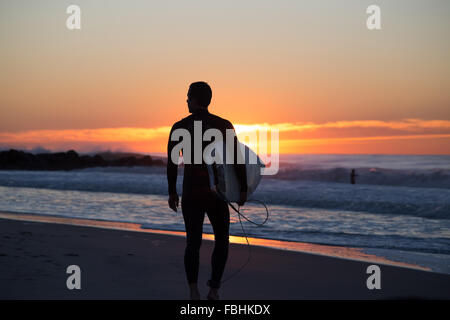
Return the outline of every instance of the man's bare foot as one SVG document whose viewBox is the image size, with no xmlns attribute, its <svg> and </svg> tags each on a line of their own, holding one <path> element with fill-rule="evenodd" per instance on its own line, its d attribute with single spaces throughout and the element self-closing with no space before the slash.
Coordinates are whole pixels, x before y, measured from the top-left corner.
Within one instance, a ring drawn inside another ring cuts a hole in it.
<svg viewBox="0 0 450 320">
<path fill-rule="evenodd" d="M 189 285 L 190 289 L 190 300 L 200 300 L 200 294 L 196 282 L 195 284 L 191 284 Z"/>
<path fill-rule="evenodd" d="M 210 300 L 219 300 L 218 289 L 210 288 L 210 290 L 207 296 L 207 299 Z"/>
</svg>

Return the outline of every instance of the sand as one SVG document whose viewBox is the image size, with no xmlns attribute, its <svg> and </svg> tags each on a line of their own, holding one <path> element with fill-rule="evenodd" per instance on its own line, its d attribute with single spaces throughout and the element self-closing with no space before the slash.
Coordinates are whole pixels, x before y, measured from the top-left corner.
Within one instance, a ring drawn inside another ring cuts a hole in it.
<svg viewBox="0 0 450 320">
<path fill-rule="evenodd" d="M 2 218 L 0 222 L 0 299 L 188 299 L 183 263 L 185 238 L 180 236 L 51 223 L 20 221 Z M 373 263 L 313 254 L 252 246 L 250 263 L 237 275 L 222 285 L 221 293 L 222 299 L 381 299 L 450 299 L 450 275 L 442 274 L 379 263 L 381 274 L 381 289 L 369 290 L 366 285 L 367 275 L 366 268 Z M 204 298 L 207 292 L 206 282 L 210 271 L 210 256 L 214 242 L 204 240 L 201 253 L 199 287 Z M 225 278 L 241 267 L 247 259 L 248 247 L 241 244 L 231 244 Z M 69 290 L 65 284 L 69 275 L 65 272 L 69 265 L 78 265 L 81 270 L 81 290 Z"/>
</svg>

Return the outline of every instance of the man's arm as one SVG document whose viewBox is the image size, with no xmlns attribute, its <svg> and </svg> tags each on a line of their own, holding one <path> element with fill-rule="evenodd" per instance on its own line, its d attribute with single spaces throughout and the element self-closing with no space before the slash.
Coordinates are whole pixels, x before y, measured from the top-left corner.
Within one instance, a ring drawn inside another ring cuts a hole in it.
<svg viewBox="0 0 450 320">
<path fill-rule="evenodd" d="M 178 155 L 176 159 L 172 159 L 172 152 L 173 148 L 176 144 L 176 141 L 171 141 L 172 132 L 174 131 L 176 124 L 172 128 L 170 132 L 169 137 L 167 148 L 167 172 L 168 188 L 169 198 L 168 203 L 170 208 L 176 212 L 178 207 L 179 199 L 176 188 L 177 177 L 178 163 Z"/>
</svg>

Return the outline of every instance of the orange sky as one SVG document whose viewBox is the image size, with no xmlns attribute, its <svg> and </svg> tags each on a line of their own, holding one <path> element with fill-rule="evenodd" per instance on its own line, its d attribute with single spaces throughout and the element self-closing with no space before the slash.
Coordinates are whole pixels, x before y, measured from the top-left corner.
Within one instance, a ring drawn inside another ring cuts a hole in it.
<svg viewBox="0 0 450 320">
<path fill-rule="evenodd" d="M 71 3 L 46 1 L 28 2 L 7 0 L 0 3 L 0 44 L 0 148 L 29 148 L 41 147 L 52 150 L 116 150 L 146 152 L 164 152 L 169 128 L 176 121 L 187 115 L 186 94 L 189 83 L 200 80 L 208 81 L 214 91 L 210 111 L 231 120 L 239 130 L 262 126 L 280 129 L 280 152 L 285 153 L 378 153 L 401 154 L 450 154 L 450 57 L 449 29 L 450 2 L 433 1 L 431 5 L 422 1 L 377 1 L 382 10 L 382 31 L 368 31 L 365 25 L 365 10 L 371 1 L 324 1 L 309 3 L 298 1 L 176 1 L 156 3 L 145 1 L 78 1 L 82 11 L 82 30 L 70 31 L 65 26 L 65 7 Z"/>
<path fill-rule="evenodd" d="M 333 122 L 321 124 L 311 123 L 288 123 L 270 124 L 266 123 L 249 125 L 235 124 L 235 128 L 243 143 L 246 132 L 259 132 L 263 127 L 269 132 L 275 129 L 279 131 L 280 140 L 279 147 L 281 153 L 356 153 L 360 154 L 373 153 L 404 154 L 448 154 L 450 137 L 450 121 L 425 121 L 417 119 L 408 119 L 400 121 L 391 122 L 379 121 L 351 121 Z M 160 153 L 165 152 L 170 126 L 164 126 L 155 128 L 108 128 L 86 129 L 44 130 L 32 130 L 20 132 L 0 133 L 0 145 L 29 149 L 43 146 L 52 150 L 65 150 L 69 148 L 82 151 L 98 151 L 102 150 L 125 151 L 132 151 L 146 153 Z"/>
</svg>

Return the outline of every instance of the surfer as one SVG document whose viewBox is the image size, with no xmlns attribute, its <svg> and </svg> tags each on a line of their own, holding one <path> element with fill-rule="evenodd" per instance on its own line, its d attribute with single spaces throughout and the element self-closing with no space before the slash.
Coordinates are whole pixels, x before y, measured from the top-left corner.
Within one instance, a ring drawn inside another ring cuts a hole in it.
<svg viewBox="0 0 450 320">
<path fill-rule="evenodd" d="M 355 184 L 356 182 L 356 178 L 358 175 L 356 173 L 355 169 L 352 169 L 350 177 L 350 180 L 351 184 Z"/>
<path fill-rule="evenodd" d="M 181 207 L 185 225 L 187 238 L 184 259 L 185 270 L 190 290 L 190 299 L 201 299 L 197 284 L 199 268 L 199 255 L 202 238 L 203 222 L 206 212 L 213 228 L 215 239 L 215 244 L 211 259 L 212 271 L 208 285 L 210 289 L 207 298 L 214 301 L 219 298 L 218 292 L 228 255 L 230 214 L 227 202 L 217 197 L 210 189 L 208 171 L 206 165 L 203 161 L 203 149 L 207 145 L 203 144 L 201 152 L 202 164 L 185 163 L 182 194 Z M 170 133 L 167 151 L 168 152 L 167 173 L 169 198 L 168 203 L 170 208 L 176 212 L 179 203 L 179 199 L 176 188 L 178 159 L 172 159 L 172 150 L 177 142 L 170 139 L 175 129 L 188 129 L 192 142 L 194 135 L 194 121 L 201 121 L 203 130 L 210 129 L 218 129 L 226 138 L 226 129 L 235 130 L 231 122 L 215 115 L 211 114 L 208 110 L 212 95 L 212 90 L 206 82 L 195 82 L 190 85 L 187 95 L 187 102 L 190 115 L 175 123 Z M 234 167 L 241 187 L 238 205 L 242 206 L 247 198 L 247 181 L 245 164 L 238 164 L 235 160 Z M 190 155 L 195 156 L 194 144 L 192 144 Z M 235 134 L 234 136 L 235 151 L 238 142 Z"/>
</svg>

